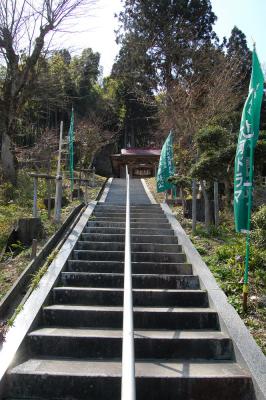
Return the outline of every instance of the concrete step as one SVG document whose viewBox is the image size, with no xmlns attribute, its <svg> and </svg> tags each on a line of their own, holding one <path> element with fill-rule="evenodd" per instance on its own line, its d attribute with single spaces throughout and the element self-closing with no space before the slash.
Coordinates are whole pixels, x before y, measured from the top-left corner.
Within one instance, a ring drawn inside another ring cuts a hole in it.
<svg viewBox="0 0 266 400">
<path fill-rule="evenodd" d="M 117 234 L 121 234 L 125 235 L 125 225 L 119 227 L 115 226 L 113 224 L 107 227 L 105 226 L 100 226 L 90 225 L 85 227 L 83 233 L 94 233 Z M 138 236 L 147 235 L 166 235 L 175 237 L 172 229 L 169 226 L 166 228 L 161 229 L 156 227 L 150 228 L 137 228 L 131 227 L 131 234 L 134 235 L 140 235 Z"/>
<path fill-rule="evenodd" d="M 158 358 L 159 359 L 204 359 L 227 360 L 232 359 L 233 352 L 231 339 L 223 333 L 215 331 L 169 331 L 135 330 L 134 335 L 135 355 L 136 359 Z M 31 356 L 47 356 L 85 358 L 122 358 L 122 330 L 103 330 L 83 328 L 76 329 L 66 328 L 41 328 L 30 333 L 27 338 L 27 343 Z"/>
<path fill-rule="evenodd" d="M 133 288 L 181 289 L 199 289 L 199 281 L 198 276 L 190 275 L 178 275 L 138 274 L 132 274 L 132 284 Z M 71 285 L 69 286 L 98 287 L 104 287 L 123 288 L 124 282 L 124 275 L 121 273 L 98 273 L 76 272 L 61 272 L 61 282 L 64 286 Z"/>
<path fill-rule="evenodd" d="M 153 218 L 151 217 L 158 218 L 166 218 L 166 217 L 163 211 L 141 210 L 130 210 L 130 216 L 134 218 Z M 107 211 L 109 210 L 103 211 L 97 211 L 97 208 L 93 213 L 93 214 L 96 218 L 101 217 L 106 217 L 117 218 L 124 217 L 127 215 L 126 214 L 125 210 L 121 211 Z"/>
<path fill-rule="evenodd" d="M 137 307 L 208 307 L 208 299 L 206 291 L 200 290 L 194 290 L 188 289 L 184 290 L 172 289 L 133 289 L 133 305 Z M 53 289 L 53 299 L 55 304 L 68 304 L 89 305 L 112 306 L 123 306 L 123 288 L 104 288 L 68 287 L 57 287 Z"/>
<path fill-rule="evenodd" d="M 133 218 L 139 219 L 146 218 L 150 219 L 153 218 L 158 219 L 162 219 L 166 220 L 166 217 L 164 213 L 156 211 L 157 212 L 149 212 L 145 211 L 141 212 L 132 212 L 131 210 L 130 215 L 131 219 Z M 126 217 L 126 213 L 122 212 L 117 212 L 97 211 L 92 214 L 92 220 L 95 216 L 96 219 L 106 218 L 117 219 L 125 219 Z"/>
<path fill-rule="evenodd" d="M 137 210 L 151 212 L 158 211 L 163 212 L 162 208 L 161 208 L 160 204 L 150 204 L 146 205 L 131 205 L 130 209 L 131 211 L 135 211 Z M 126 209 L 126 206 L 117 205 L 113 204 L 102 204 L 98 203 L 95 208 L 94 210 L 97 211 L 119 211 L 123 210 L 125 213 Z"/>
<path fill-rule="evenodd" d="M 207 308 L 177 308 L 173 307 L 169 308 L 155 307 L 134 307 L 134 329 L 141 329 L 190 330 L 194 329 L 219 330 L 219 322 L 217 314 L 213 309 Z M 123 307 L 91 306 L 67 305 L 55 305 L 43 307 L 43 325 L 67 327 L 79 327 L 122 328 L 123 312 Z"/>
<path fill-rule="evenodd" d="M 131 243 L 150 243 L 171 244 L 177 244 L 178 242 L 177 237 L 170 235 L 137 235 L 133 234 L 135 235 L 131 235 Z M 125 243 L 125 234 L 107 233 L 82 233 L 80 239 L 85 241 L 106 242 L 120 242 Z"/>
<path fill-rule="evenodd" d="M 154 208 L 152 209 L 148 208 L 130 207 L 130 214 L 133 215 L 140 214 L 141 216 L 146 215 L 152 215 L 165 216 L 165 215 L 164 211 L 160 208 Z M 108 215 L 113 216 L 113 215 L 118 216 L 126 215 L 126 208 L 124 207 L 120 209 L 100 208 L 96 207 L 93 212 L 93 215 L 100 215 L 104 214 Z"/>
<path fill-rule="evenodd" d="M 248 373 L 232 361 L 202 362 L 198 361 L 164 360 L 158 362 L 154 360 L 136 362 L 136 399 L 141 400 L 160 400 L 164 399 L 171 400 L 181 399 L 190 400 L 254 400 L 252 381 Z M 12 369 L 8 374 L 9 396 L 16 398 L 30 398 L 35 397 L 40 399 L 105 400 L 109 399 L 120 400 L 121 396 L 121 362 L 115 359 L 99 360 L 61 359 L 49 357 L 45 358 L 30 359 Z"/>
<path fill-rule="evenodd" d="M 134 222 L 134 221 L 130 223 L 131 228 L 143 228 L 164 229 L 171 228 L 169 224 L 166 220 L 162 220 L 166 222 L 161 222 L 161 220 L 156 222 L 156 221 L 151 220 L 151 222 L 146 221 L 146 222 L 142 219 L 141 218 L 140 222 Z M 95 219 L 97 220 L 88 220 L 87 227 L 114 227 L 116 228 L 125 227 L 125 222 L 121 222 L 109 221 L 101 220 Z"/>
<path fill-rule="evenodd" d="M 163 216 L 161 217 L 149 216 L 145 216 L 137 217 L 133 216 L 131 216 L 130 220 L 131 224 L 136 223 L 160 223 L 158 224 L 164 223 L 168 223 L 168 220 Z M 90 219 L 89 217 L 88 222 L 95 221 L 110 222 L 121 223 L 125 223 L 126 217 L 124 216 L 105 216 L 101 214 L 101 215 L 95 217 L 94 214 Z"/>
<path fill-rule="evenodd" d="M 178 263 L 186 261 L 186 257 L 184 253 L 169 253 L 155 252 L 157 253 L 151 252 L 132 252 L 131 257 L 132 262 L 160 262 L 169 263 L 174 262 Z M 74 259 L 79 260 L 87 260 L 124 261 L 124 251 L 112 251 L 78 250 L 74 250 L 73 253 Z"/>
<path fill-rule="evenodd" d="M 150 243 L 131 243 L 131 252 L 151 252 L 156 253 L 160 252 L 164 253 L 166 252 L 173 253 L 177 252 L 178 253 L 182 252 L 182 246 L 177 244 L 172 244 Z M 125 247 L 125 244 L 120 242 L 103 242 L 87 241 L 81 240 L 83 241 L 78 241 L 75 247 L 76 250 L 82 250 L 109 251 L 107 250 L 114 251 L 124 251 Z"/>
<path fill-rule="evenodd" d="M 192 275 L 192 265 L 188 263 L 184 262 L 180 263 L 170 263 L 148 262 L 132 262 L 132 273 L 135 274 L 165 274 L 169 275 L 170 274 Z M 77 260 L 69 259 L 67 263 L 67 267 L 69 271 L 76 272 L 101 272 L 108 273 L 112 272 L 117 273 L 124 273 L 124 261 L 111 261 L 99 260 L 101 261 L 93 260 Z"/>
</svg>

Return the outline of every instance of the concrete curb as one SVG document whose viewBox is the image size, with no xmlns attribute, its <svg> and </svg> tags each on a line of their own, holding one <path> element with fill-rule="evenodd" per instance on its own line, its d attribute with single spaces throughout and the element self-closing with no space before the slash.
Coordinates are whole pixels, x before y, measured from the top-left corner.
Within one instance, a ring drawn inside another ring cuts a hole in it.
<svg viewBox="0 0 266 400">
<path fill-rule="evenodd" d="M 113 178 L 109 178 L 105 185 L 104 189 L 99 200 L 100 204 L 101 203 L 105 202 L 109 191 L 113 180 Z"/>
<path fill-rule="evenodd" d="M 218 313 L 221 327 L 228 335 L 232 338 L 237 362 L 249 371 L 252 377 L 257 400 L 266 400 L 266 358 L 258 346 L 234 308 L 228 302 L 225 293 L 221 290 L 209 269 L 194 246 L 167 204 L 163 203 L 161 207 L 165 214 L 178 239 L 179 244 L 183 246 L 184 251 L 187 256 L 188 262 L 191 263 L 195 274 L 199 276 L 201 286 L 207 290 L 210 304 Z"/>
<path fill-rule="evenodd" d="M 89 204 L 57 255 L 50 265 L 47 272 L 40 281 L 39 285 L 32 293 L 24 305 L 23 310 L 20 312 L 15 320 L 14 324 L 7 333 L 5 342 L 0 347 L 0 358 L 1 362 L 0 367 L 0 398 L 1 396 L 1 386 L 4 380 L 5 374 L 10 365 L 13 361 L 18 350 L 22 342 L 46 300 L 49 293 L 59 276 L 80 235 L 84 228 L 97 203 L 95 200 Z"/>
<path fill-rule="evenodd" d="M 0 301 L 0 320 L 5 320 L 9 318 L 11 312 L 12 314 L 12 308 L 14 309 L 21 302 L 19 301 L 23 299 L 23 295 L 19 296 L 22 290 L 25 292 L 25 288 L 29 283 L 33 274 L 41 268 L 50 252 L 58 246 L 61 242 L 60 238 L 67 234 L 68 230 L 72 228 L 72 224 L 76 222 L 80 215 L 81 211 L 84 206 L 84 203 L 81 203 L 75 208 L 67 218 L 62 225 L 58 230 L 45 244 L 40 250 L 35 259 L 31 261 L 28 265 L 20 275 L 6 294 Z M 100 198 L 105 188 L 107 182 L 107 178 L 104 184 L 103 184 L 96 197 L 96 201 Z"/>
<path fill-rule="evenodd" d="M 84 204 L 80 204 L 70 214 L 62 225 L 58 230 L 46 243 L 41 249 L 34 260 L 31 261 L 18 278 L 0 302 L 0 319 L 4 320 L 8 318 L 8 314 L 13 306 L 16 307 L 17 304 L 19 304 L 19 299 L 17 302 L 17 298 L 22 290 L 28 285 L 30 281 L 33 274 L 42 266 L 45 261 L 47 257 L 53 249 L 59 242 L 61 237 L 74 220 L 78 215 L 84 206 Z"/>
<path fill-rule="evenodd" d="M 145 179 L 141 178 L 141 181 L 145 191 L 152 204 L 157 204 L 157 203 L 149 189 L 145 181 Z"/>
</svg>

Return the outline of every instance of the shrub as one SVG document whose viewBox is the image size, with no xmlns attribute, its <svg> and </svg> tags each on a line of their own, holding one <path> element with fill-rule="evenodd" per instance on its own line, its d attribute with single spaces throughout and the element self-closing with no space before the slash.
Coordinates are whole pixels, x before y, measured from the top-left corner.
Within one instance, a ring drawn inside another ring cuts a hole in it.
<svg viewBox="0 0 266 400">
<path fill-rule="evenodd" d="M 252 237 L 256 245 L 261 248 L 265 248 L 266 246 L 266 205 L 264 205 L 260 207 L 258 211 L 253 214 L 252 222 L 253 226 Z"/>
<path fill-rule="evenodd" d="M 4 203 L 7 203 L 13 200 L 14 198 L 15 190 L 15 188 L 11 183 L 7 182 L 6 182 L 1 185 L 0 192 L 1 198 Z"/>
</svg>

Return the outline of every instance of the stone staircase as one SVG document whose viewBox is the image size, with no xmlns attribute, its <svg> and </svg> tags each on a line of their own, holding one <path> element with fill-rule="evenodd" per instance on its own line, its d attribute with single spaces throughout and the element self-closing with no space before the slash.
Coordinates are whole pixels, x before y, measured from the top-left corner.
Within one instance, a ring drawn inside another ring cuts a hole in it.
<svg viewBox="0 0 266 400">
<path fill-rule="evenodd" d="M 193 275 L 192 266 L 186 262 L 186 257 L 159 205 L 149 205 L 131 206 L 131 226 L 133 286 L 137 400 L 245 400 L 254 400 L 251 376 L 235 362 L 232 341 L 220 328 L 218 315 L 209 305 L 207 292 L 201 289 L 198 276 Z M 8 390 L 6 399 L 54 399 L 119 400 L 121 395 L 121 374 L 122 340 L 125 207 L 106 203 L 98 203 L 55 287 L 50 295 L 48 304 L 44 305 L 39 323 L 27 336 L 25 346 L 26 357 L 16 366 L 10 369 L 7 376 Z"/>
</svg>

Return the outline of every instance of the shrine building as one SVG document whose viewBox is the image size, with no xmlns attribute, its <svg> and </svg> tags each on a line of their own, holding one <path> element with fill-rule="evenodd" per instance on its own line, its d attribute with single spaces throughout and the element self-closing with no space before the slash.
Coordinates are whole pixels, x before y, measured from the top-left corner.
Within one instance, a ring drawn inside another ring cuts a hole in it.
<svg viewBox="0 0 266 400">
<path fill-rule="evenodd" d="M 129 174 L 131 178 L 139 178 L 152 177 L 156 176 L 157 171 L 161 152 L 161 149 L 155 148 L 127 148 L 121 150 L 121 154 L 117 154 L 111 155 L 111 160 L 113 172 L 114 176 L 120 178 L 124 178 L 126 165 L 128 165 Z"/>
</svg>

